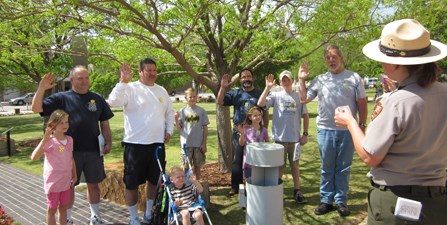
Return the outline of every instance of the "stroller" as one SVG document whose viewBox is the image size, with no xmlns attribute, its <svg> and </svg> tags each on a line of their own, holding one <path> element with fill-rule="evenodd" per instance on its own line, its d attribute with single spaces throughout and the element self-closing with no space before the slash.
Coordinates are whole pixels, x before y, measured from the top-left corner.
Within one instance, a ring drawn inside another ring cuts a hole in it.
<svg viewBox="0 0 447 225">
<path fill-rule="evenodd" d="M 174 185 L 170 182 L 169 175 L 165 174 L 162 168 L 161 163 L 158 156 L 158 152 L 162 147 L 158 147 L 156 150 L 156 158 L 161 172 L 157 186 L 157 191 L 152 210 L 151 225 L 172 225 L 174 224 L 179 225 L 181 217 L 173 200 L 170 191 L 170 185 Z M 209 225 L 212 225 L 212 223 L 207 212 L 205 208 L 205 203 L 202 199 L 200 193 L 198 196 L 198 202 L 195 206 L 199 205 L 202 210 L 204 215 L 206 215 Z M 188 177 L 192 172 L 191 166 L 188 158 L 185 146 L 184 146 L 183 150 L 186 155 L 186 159 L 188 159 L 189 170 L 185 172 L 185 176 Z M 191 182 L 187 178 L 186 182 Z"/>
</svg>

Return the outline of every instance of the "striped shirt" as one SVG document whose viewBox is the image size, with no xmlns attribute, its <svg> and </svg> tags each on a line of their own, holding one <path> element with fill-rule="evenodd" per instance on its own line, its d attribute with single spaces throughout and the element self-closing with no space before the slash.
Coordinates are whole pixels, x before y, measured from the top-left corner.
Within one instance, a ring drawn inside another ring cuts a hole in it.
<svg viewBox="0 0 447 225">
<path fill-rule="evenodd" d="M 182 201 L 182 204 L 178 207 L 179 211 L 182 210 L 187 209 L 193 206 L 193 204 L 197 203 L 197 194 L 198 196 L 197 187 L 192 183 L 190 184 L 186 184 L 181 188 L 176 188 L 172 183 L 169 187 L 172 198 L 173 201 L 180 200 Z"/>
</svg>

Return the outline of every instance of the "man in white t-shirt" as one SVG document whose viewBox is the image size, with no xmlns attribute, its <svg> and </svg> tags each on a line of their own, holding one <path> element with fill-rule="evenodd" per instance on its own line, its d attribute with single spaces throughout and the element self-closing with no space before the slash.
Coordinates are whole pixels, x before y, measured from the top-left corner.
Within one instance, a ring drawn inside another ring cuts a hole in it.
<svg viewBox="0 0 447 225">
<path fill-rule="evenodd" d="M 122 106 L 124 110 L 124 126 L 123 145 L 125 146 L 124 157 L 124 175 L 123 179 L 126 186 L 125 195 L 125 202 L 128 207 L 131 225 L 139 225 L 140 221 L 138 213 L 138 189 L 139 185 L 146 183 L 147 191 L 146 210 L 143 217 L 143 222 L 150 223 L 152 211 L 152 207 L 155 196 L 158 179 L 160 175 L 160 171 L 155 154 L 158 147 L 163 150 L 158 152 L 158 157 L 164 170 L 166 164 L 165 157 L 165 144 L 169 141 L 174 129 L 174 114 L 173 105 L 167 92 L 164 88 L 156 84 L 157 74 L 156 62 L 151 59 L 147 58 L 140 62 L 139 72 L 140 80 L 133 82 L 128 82 L 133 78 L 130 65 L 122 64 L 120 81 L 115 87 L 109 96 L 109 105 L 116 107 Z"/>
</svg>

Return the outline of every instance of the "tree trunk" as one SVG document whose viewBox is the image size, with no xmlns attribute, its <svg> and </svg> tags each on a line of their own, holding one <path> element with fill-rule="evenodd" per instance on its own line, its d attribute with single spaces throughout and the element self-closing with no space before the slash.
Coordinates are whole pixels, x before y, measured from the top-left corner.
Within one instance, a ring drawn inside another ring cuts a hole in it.
<svg viewBox="0 0 447 225">
<path fill-rule="evenodd" d="M 230 115 L 230 107 L 222 106 L 216 104 L 216 120 L 217 124 L 218 144 L 218 156 L 219 168 L 221 172 L 227 172 L 231 171 L 231 167 L 233 156 L 231 141 L 232 131 L 232 121 Z"/>
</svg>

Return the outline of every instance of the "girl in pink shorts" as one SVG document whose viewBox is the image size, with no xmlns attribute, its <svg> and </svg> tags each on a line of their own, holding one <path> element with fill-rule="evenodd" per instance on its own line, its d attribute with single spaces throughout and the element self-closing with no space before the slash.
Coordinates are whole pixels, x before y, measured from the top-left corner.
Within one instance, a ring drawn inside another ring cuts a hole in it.
<svg viewBox="0 0 447 225">
<path fill-rule="evenodd" d="M 73 139 L 69 136 L 65 135 L 69 127 L 68 118 L 68 114 L 62 110 L 55 110 L 51 115 L 43 138 L 39 144 L 34 150 L 31 156 L 31 160 L 39 160 L 45 154 L 43 177 L 44 179 L 44 189 L 47 196 L 47 203 L 48 207 L 47 212 L 47 217 L 46 221 L 48 225 L 56 225 L 56 212 L 59 211 L 59 224 L 64 225 L 67 223 L 67 207 L 70 201 L 71 195 L 71 189 L 77 178 L 75 165 L 73 157 Z"/>
</svg>

